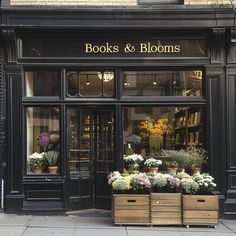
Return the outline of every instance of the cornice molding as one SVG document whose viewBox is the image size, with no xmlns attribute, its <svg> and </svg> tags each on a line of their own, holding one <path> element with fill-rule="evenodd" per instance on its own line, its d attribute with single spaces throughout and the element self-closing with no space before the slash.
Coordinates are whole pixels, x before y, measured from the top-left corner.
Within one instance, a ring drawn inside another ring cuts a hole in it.
<svg viewBox="0 0 236 236">
<path fill-rule="evenodd" d="M 83 29 L 94 28 L 142 28 L 163 29 L 186 28 L 198 28 L 205 29 L 221 27 L 232 27 L 234 14 L 232 8 L 228 7 L 179 6 L 163 6 L 161 7 L 125 7 L 127 8 L 115 7 L 112 8 L 108 7 L 95 7 L 87 8 L 83 7 L 79 8 L 43 7 L 9 7 L 1 9 L 1 24 L 3 28 L 79 28 Z"/>
</svg>

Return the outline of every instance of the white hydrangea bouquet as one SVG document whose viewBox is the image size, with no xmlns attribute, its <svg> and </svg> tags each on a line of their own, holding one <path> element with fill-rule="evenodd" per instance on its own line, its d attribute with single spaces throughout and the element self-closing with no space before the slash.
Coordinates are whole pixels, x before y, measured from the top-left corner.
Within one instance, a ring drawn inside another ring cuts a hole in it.
<svg viewBox="0 0 236 236">
<path fill-rule="evenodd" d="M 143 162 L 144 158 L 139 154 L 135 154 L 135 153 L 131 155 L 124 156 L 124 161 L 129 164 L 141 164 L 139 163 Z"/>
<path fill-rule="evenodd" d="M 160 167 L 158 166 L 162 165 L 162 161 L 160 160 L 158 160 L 154 158 L 150 158 L 146 160 L 144 164 L 146 166 L 150 168 L 151 167 Z"/>
<path fill-rule="evenodd" d="M 192 176 L 192 178 L 197 184 L 198 182 L 199 188 L 199 193 L 206 194 L 207 194 L 213 190 L 216 186 L 216 184 L 214 182 L 214 178 L 207 173 L 200 174 L 198 173 Z"/>
</svg>

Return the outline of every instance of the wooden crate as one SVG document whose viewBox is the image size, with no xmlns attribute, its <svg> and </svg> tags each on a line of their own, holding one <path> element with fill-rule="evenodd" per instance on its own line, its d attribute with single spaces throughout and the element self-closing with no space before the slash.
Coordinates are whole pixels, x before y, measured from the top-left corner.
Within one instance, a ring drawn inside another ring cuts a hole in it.
<svg viewBox="0 0 236 236">
<path fill-rule="evenodd" d="M 133 224 L 144 225 L 142 224 L 149 225 L 150 223 L 150 200 L 149 195 L 143 194 L 113 194 L 113 216 L 114 224 L 125 225 Z"/>
<path fill-rule="evenodd" d="M 151 193 L 151 223 L 155 225 L 181 225 L 182 223 L 182 215 L 181 198 L 181 194 L 179 193 Z"/>
<path fill-rule="evenodd" d="M 202 225 L 215 226 L 219 224 L 219 200 L 218 196 L 214 195 L 183 195 L 183 224 L 188 226 L 191 225 Z"/>
</svg>

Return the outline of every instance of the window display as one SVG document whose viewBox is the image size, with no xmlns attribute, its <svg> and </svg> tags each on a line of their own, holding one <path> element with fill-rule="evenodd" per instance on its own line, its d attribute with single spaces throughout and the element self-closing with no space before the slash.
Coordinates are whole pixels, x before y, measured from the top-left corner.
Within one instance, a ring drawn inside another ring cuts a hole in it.
<svg viewBox="0 0 236 236">
<path fill-rule="evenodd" d="M 179 150 L 193 144 L 198 146 L 202 146 L 202 135 L 203 131 L 202 122 L 202 107 L 127 107 L 123 109 L 124 119 L 124 131 L 123 135 L 124 151 L 124 155 L 130 155 L 134 153 L 140 154 L 143 156 L 159 156 L 164 155 L 170 150 Z"/>
<path fill-rule="evenodd" d="M 27 143 L 26 141 L 27 149 L 27 174 L 37 174 L 48 173 L 57 174 L 60 164 L 59 162 L 60 158 L 60 124 L 59 115 L 60 109 L 57 107 L 29 107 L 26 109 L 27 125 Z M 54 171 L 51 171 L 52 167 L 54 167 Z"/>
</svg>

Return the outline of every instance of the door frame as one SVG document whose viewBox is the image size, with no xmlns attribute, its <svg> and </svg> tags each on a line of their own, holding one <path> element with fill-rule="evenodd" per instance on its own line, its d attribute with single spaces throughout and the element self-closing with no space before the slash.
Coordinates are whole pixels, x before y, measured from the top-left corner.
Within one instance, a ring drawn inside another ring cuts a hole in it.
<svg viewBox="0 0 236 236">
<path fill-rule="evenodd" d="M 121 111 L 121 107 L 120 105 L 116 105 L 98 104 L 94 105 L 76 104 L 75 103 L 71 104 L 65 105 L 64 110 L 64 136 L 64 142 L 65 144 L 64 153 L 66 165 L 66 177 L 64 189 L 64 202 L 65 210 L 68 211 L 79 210 L 77 209 L 73 209 L 73 208 L 70 202 L 70 181 L 69 160 L 68 155 L 69 151 L 68 132 L 67 133 L 69 119 L 68 121 L 68 119 L 67 112 L 68 108 L 83 108 L 94 109 L 95 112 L 97 108 L 98 109 L 101 108 L 105 108 L 113 110 L 114 114 L 114 127 L 115 131 L 114 140 L 114 170 L 118 170 L 116 169 L 122 170 L 123 166 L 123 152 L 121 148 L 118 147 L 122 147 L 122 122 L 121 118 L 122 116 Z M 107 203 L 106 209 L 110 209 L 110 205 L 109 203 L 109 207 Z M 95 200 L 93 200 L 94 204 L 95 207 Z M 93 197 L 96 197 L 94 196 L 95 192 L 94 191 Z M 92 209 L 90 208 L 83 208 L 86 209 Z M 94 179 L 93 182 L 95 181 Z"/>
</svg>

